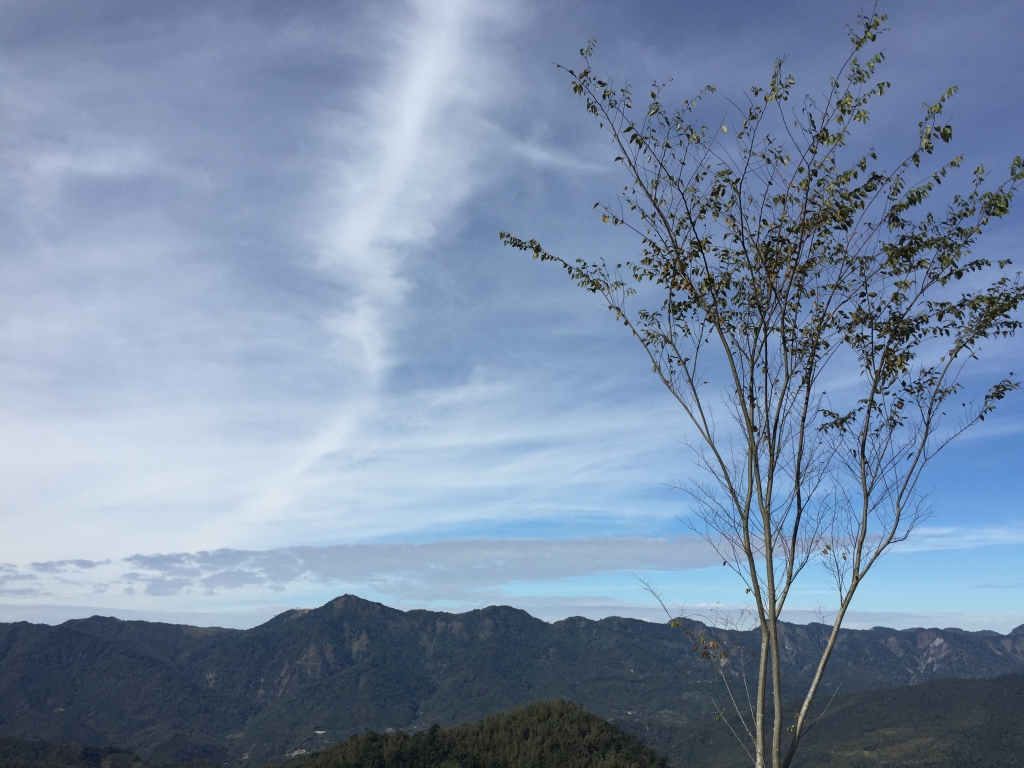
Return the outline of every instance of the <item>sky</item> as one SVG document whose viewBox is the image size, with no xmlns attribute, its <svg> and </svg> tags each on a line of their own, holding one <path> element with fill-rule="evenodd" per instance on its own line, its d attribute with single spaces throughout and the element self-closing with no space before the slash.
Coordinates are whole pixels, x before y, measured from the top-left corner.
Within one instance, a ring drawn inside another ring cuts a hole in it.
<svg viewBox="0 0 1024 768">
<path fill-rule="evenodd" d="M 643 353 L 595 297 L 576 289 L 560 271 L 500 245 L 498 230 L 539 238 L 552 253 L 625 260 L 639 249 L 627 233 L 602 227 L 593 202 L 613 200 L 624 182 L 610 146 L 553 63 L 576 64 L 579 48 L 595 37 L 597 70 L 640 85 L 672 79 L 667 98 L 682 101 L 708 83 L 729 99 L 766 80 L 777 57 L 796 75 L 798 92 L 821 93 L 848 52 L 844 28 L 863 8 L 862 2 L 673 2 L 477 0 L 252 3 L 13 0 L 0 9 L 0 621 L 58 622 L 94 614 L 234 627 L 251 627 L 290 607 L 314 607 L 346 592 L 398 607 L 461 611 L 497 603 L 519 606 L 548 621 L 573 615 L 665 618 L 636 576 L 657 585 L 669 607 L 696 616 L 742 608 L 744 587 L 691 528 L 686 496 L 672 487 L 694 477 L 683 414 L 652 375 Z M 950 626 L 1006 632 L 1024 621 L 1024 396 L 1011 396 L 993 416 L 937 457 L 924 479 L 933 513 L 910 540 L 882 560 L 853 603 L 848 626 Z M 884 76 L 893 83 L 864 136 L 883 151 L 913 144 L 921 104 L 958 85 L 949 109 L 957 150 L 1003 175 L 1013 155 L 1024 153 L 1024 11 L 1018 2 L 892 2 L 878 6 L 889 15 Z M 836 600 L 813 568 L 791 600 L 790 620 L 816 621 Z M 985 256 L 1020 258 L 1024 216 L 1019 209 L 978 242 Z M 983 373 L 1024 360 L 1024 345 L 1017 339 L 990 347 Z"/>
</svg>

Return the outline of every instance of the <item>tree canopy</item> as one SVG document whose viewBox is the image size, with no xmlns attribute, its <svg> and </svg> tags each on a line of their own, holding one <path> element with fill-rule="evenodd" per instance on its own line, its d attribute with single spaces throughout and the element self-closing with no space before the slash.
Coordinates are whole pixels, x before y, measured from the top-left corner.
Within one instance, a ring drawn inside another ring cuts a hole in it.
<svg viewBox="0 0 1024 768">
<path fill-rule="evenodd" d="M 371 733 L 353 737 L 302 762 L 301 768 L 513 768 L 528 766 L 536 768 L 668 768 L 667 760 L 611 724 L 587 712 L 583 707 L 564 701 L 531 704 L 511 712 L 486 718 L 481 723 L 442 729 L 435 725 L 428 730 L 410 736 L 400 731 L 387 734 Z"/>
</svg>

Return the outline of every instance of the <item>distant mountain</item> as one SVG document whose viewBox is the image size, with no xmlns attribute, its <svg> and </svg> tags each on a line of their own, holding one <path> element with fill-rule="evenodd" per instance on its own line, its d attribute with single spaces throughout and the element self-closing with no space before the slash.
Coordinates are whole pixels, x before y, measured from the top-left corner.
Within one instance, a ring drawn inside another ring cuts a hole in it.
<svg viewBox="0 0 1024 768">
<path fill-rule="evenodd" d="M 646 747 L 637 739 L 575 704 L 558 701 L 531 704 L 508 713 L 491 716 L 480 723 L 443 729 L 436 726 L 410 736 L 400 731 L 384 734 L 371 733 L 351 738 L 299 762 L 294 768 L 448 768 L 519 768 L 524 765 L 533 768 L 670 768 L 665 758 Z"/>
<path fill-rule="evenodd" d="M 222 630 L 94 617 L 54 626 L 0 623 L 0 736 L 122 746 L 155 763 L 206 759 L 231 765 L 262 765 L 301 749 L 316 750 L 366 730 L 421 730 L 436 722 L 443 726 L 474 722 L 532 701 L 563 699 L 578 702 L 603 719 L 614 719 L 633 732 L 691 731 L 707 724 L 711 711 L 698 681 L 707 678 L 707 669 L 693 652 L 691 638 L 670 626 L 617 618 L 594 621 L 574 617 L 550 625 L 514 608 L 496 607 L 460 614 L 399 610 L 345 595 L 316 610 L 286 612 L 250 631 Z M 1007 635 L 956 630 L 893 630 L 843 631 L 825 688 L 852 691 L 886 688 L 948 677 L 982 677 L 1024 672 L 1024 628 Z M 820 625 L 784 625 L 785 667 L 795 680 L 806 679 L 826 629 Z M 729 644 L 757 647 L 752 633 L 725 633 L 688 622 L 683 630 L 712 635 Z"/>
</svg>

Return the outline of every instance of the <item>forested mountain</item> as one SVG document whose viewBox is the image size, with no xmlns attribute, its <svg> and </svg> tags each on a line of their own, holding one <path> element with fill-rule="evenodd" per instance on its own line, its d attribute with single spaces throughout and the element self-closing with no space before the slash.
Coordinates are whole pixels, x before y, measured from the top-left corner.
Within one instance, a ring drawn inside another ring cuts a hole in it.
<svg viewBox="0 0 1024 768">
<path fill-rule="evenodd" d="M 55 744 L 40 740 L 31 740 L 12 737 L 0 737 L 0 767 L 5 768 L 152 768 L 137 757 L 115 747 L 101 747 L 89 746 L 76 743 L 66 744 Z"/>
<path fill-rule="evenodd" d="M 510 712 L 492 716 L 479 723 L 442 729 L 437 726 L 410 736 L 400 731 L 384 734 L 370 733 L 352 738 L 299 762 L 296 768 L 516 768 L 526 766 L 533 768 L 669 768 L 666 759 L 614 725 L 595 716 L 579 705 L 557 701 L 530 704 Z"/>
<path fill-rule="evenodd" d="M 312 754 L 300 750 L 272 768 L 486 768 L 596 766 L 600 768 L 667 768 L 668 764 L 706 768 L 740 768 L 751 761 L 725 727 L 710 720 L 691 728 L 675 728 L 654 723 L 631 722 L 652 744 L 645 747 L 640 740 L 576 704 L 558 701 L 537 703 L 485 719 L 482 723 L 442 729 L 438 725 L 410 734 L 390 729 L 385 733 L 367 732 Z M 796 761 L 796 768 L 1019 768 L 1024 765 L 1024 676 L 1012 675 L 989 679 L 947 679 L 899 688 L 867 691 L 835 697 L 827 715 L 813 729 Z M 157 768 L 122 750 L 0 737 L 0 765 L 4 768 Z M 193 768 L 218 768 L 216 763 L 192 763 Z M 653 746 L 674 758 L 668 762 Z"/>
<path fill-rule="evenodd" d="M 316 750 L 366 730 L 417 729 L 474 722 L 531 701 L 562 699 L 578 702 L 600 717 L 616 721 L 654 745 L 662 742 L 655 734 L 691 732 L 708 724 L 710 709 L 701 684 L 709 670 L 693 651 L 692 637 L 668 626 L 614 617 L 597 622 L 574 617 L 551 625 L 506 606 L 457 614 L 397 610 L 345 595 L 314 611 L 289 611 L 250 631 L 221 630 L 93 617 L 54 627 L 21 623 L 0 625 L 0 736 L 121 746 L 154 763 L 204 759 L 235 765 L 261 765 L 301 749 Z M 835 654 L 826 690 L 861 691 L 952 677 L 978 677 L 1024 672 L 1024 627 L 1007 634 L 953 630 L 894 630 L 844 631 Z M 785 625 L 785 662 L 797 679 L 808 674 L 825 630 L 819 625 Z M 734 646 L 756 647 L 752 634 L 724 633 L 689 622 L 682 629 L 715 637 Z"/>
<path fill-rule="evenodd" d="M 826 713 L 806 736 L 797 755 L 794 768 L 1024 768 L 1024 675 L 1010 675 L 983 679 L 942 679 L 911 686 L 836 695 Z M 750 760 L 731 733 L 721 724 L 710 720 L 693 728 L 675 728 L 657 722 L 627 723 L 627 729 L 657 751 L 670 757 L 675 766 L 699 766 L 703 768 L 736 768 L 750 765 Z"/>
</svg>

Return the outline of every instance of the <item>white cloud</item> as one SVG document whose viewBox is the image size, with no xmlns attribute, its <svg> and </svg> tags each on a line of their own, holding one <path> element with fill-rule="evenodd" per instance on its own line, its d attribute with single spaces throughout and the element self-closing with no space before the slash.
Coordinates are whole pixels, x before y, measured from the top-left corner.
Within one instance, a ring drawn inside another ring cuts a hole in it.
<svg viewBox="0 0 1024 768">
<path fill-rule="evenodd" d="M 322 461 L 361 464 L 367 459 L 370 425 L 380 425 L 382 411 L 394 408 L 380 394 L 395 360 L 392 337 L 413 319 L 405 309 L 411 285 L 406 275 L 408 261 L 425 245 L 487 174 L 479 165 L 493 128 L 485 113 L 495 98 L 485 81 L 495 76 L 495 63 L 482 43 L 511 22 L 511 8 L 497 2 L 421 1 L 410 3 L 399 24 L 384 33 L 389 45 L 381 76 L 342 98 L 350 107 L 330 112 L 324 127 L 323 176 L 319 179 L 311 245 L 323 273 L 341 286 L 344 306 L 323 319 L 325 327 L 335 336 L 341 360 L 357 381 L 283 466 L 260 483 L 240 513 L 229 516 L 231 526 L 249 525 L 295 514 L 309 495 L 319 494 L 325 485 Z"/>
<path fill-rule="evenodd" d="M 1017 525 L 1007 526 L 983 526 L 976 528 L 969 528 L 958 526 L 923 526 L 916 529 L 908 540 L 900 545 L 897 551 L 906 552 L 941 550 L 965 550 L 994 545 L 1017 545 L 1024 544 L 1024 526 Z"/>
<path fill-rule="evenodd" d="M 37 562 L 21 568 L 9 565 L 1 576 L 6 586 L 31 581 L 31 588 L 59 593 L 63 602 L 78 600 L 98 590 L 129 588 L 152 597 L 191 595 L 193 600 L 234 591 L 281 591 L 300 585 L 319 584 L 389 595 L 399 601 L 433 601 L 478 602 L 486 596 L 501 597 L 501 588 L 513 583 L 546 583 L 585 576 L 639 570 L 682 571 L 710 566 L 718 557 L 702 539 L 691 536 L 669 539 L 633 536 L 553 540 L 538 538 L 445 540 L 426 543 L 393 542 L 316 547 L 292 547 L 263 551 L 223 550 L 134 556 L 117 561 L 66 560 Z"/>
</svg>

